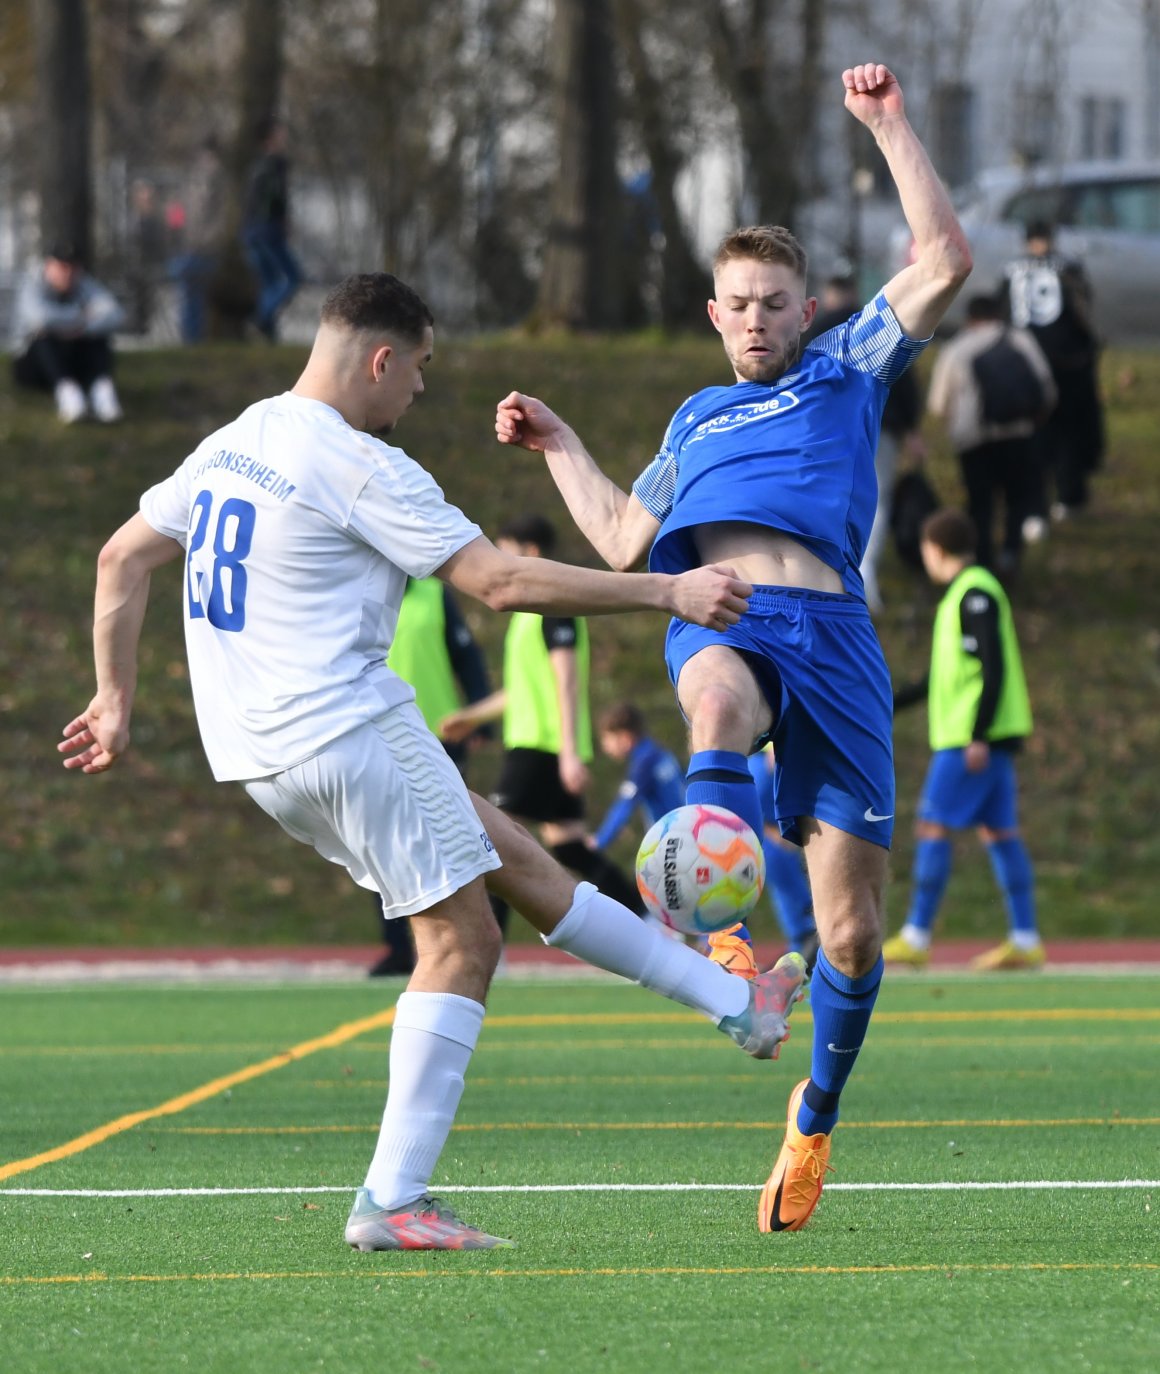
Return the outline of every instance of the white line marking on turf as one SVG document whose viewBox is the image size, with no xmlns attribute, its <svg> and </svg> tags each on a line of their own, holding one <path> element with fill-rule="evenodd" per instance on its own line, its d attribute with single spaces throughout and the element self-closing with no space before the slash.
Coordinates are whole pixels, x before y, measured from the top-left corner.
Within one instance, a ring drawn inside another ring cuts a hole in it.
<svg viewBox="0 0 1160 1374">
<path fill-rule="evenodd" d="M 911 1192 L 1059 1190 L 1115 1190 L 1160 1188 L 1160 1180 L 1103 1180 L 970 1181 L 827 1183 L 826 1192 Z M 218 1197 L 264 1195 L 350 1194 L 356 1185 L 320 1186 L 122 1189 L 50 1189 L 16 1188 L 0 1189 L 0 1196 L 13 1197 L 139 1198 L 188 1197 Z M 753 1191 L 759 1185 L 751 1183 L 694 1183 L 490 1185 L 443 1185 L 435 1188 L 438 1193 L 482 1194 L 487 1193 L 631 1193 Z"/>
</svg>

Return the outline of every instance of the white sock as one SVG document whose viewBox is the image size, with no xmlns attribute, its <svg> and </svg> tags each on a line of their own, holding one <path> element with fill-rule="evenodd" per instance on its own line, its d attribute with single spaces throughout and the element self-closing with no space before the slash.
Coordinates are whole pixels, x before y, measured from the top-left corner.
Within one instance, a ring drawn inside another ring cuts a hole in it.
<svg viewBox="0 0 1160 1374">
<path fill-rule="evenodd" d="M 931 945 L 931 936 L 930 931 L 908 923 L 903 926 L 900 936 L 913 948 L 919 950 L 928 950 Z"/>
<path fill-rule="evenodd" d="M 1015 948 L 1025 951 L 1033 950 L 1039 947 L 1041 940 L 1037 931 L 1011 930 L 1008 935 Z"/>
<path fill-rule="evenodd" d="M 589 883 L 580 883 L 574 895 L 573 904 L 550 935 L 541 936 L 545 943 L 697 1010 L 717 1023 L 724 1017 L 740 1014 L 748 1004 L 748 982 L 730 973 L 701 954 L 667 937 Z"/>
<path fill-rule="evenodd" d="M 485 1011 L 482 1004 L 452 993 L 405 992 L 398 999 L 390 1046 L 388 1094 L 378 1141 L 364 1184 L 379 1207 L 390 1209 L 404 1206 L 423 1196 L 449 1133 L 464 1087 L 464 1076 L 481 1029 Z"/>
</svg>

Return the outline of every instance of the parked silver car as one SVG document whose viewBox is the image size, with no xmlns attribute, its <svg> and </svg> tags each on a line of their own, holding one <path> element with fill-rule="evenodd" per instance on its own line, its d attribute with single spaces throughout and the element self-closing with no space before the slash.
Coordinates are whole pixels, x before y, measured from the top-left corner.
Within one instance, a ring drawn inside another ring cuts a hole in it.
<svg viewBox="0 0 1160 1374">
<path fill-rule="evenodd" d="M 947 318 L 950 327 L 960 324 L 967 296 L 996 289 L 1003 280 L 1005 265 L 1023 251 L 1025 225 L 1040 220 L 1056 225 L 1056 249 L 1082 263 L 1092 283 L 1096 324 L 1103 338 L 1111 343 L 1154 342 L 1160 338 L 1160 164 L 1075 163 L 1026 171 L 1011 169 L 983 174 L 974 185 L 954 198 L 974 255 L 974 271 Z M 891 238 L 891 255 L 894 271 L 909 260 L 914 244 L 908 230 L 901 226 Z"/>
</svg>

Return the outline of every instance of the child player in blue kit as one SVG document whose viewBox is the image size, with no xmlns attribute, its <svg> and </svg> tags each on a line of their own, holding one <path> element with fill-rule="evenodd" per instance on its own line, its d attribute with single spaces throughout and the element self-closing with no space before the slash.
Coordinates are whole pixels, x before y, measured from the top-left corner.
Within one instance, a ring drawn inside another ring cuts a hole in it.
<svg viewBox="0 0 1160 1374">
<path fill-rule="evenodd" d="M 498 440 L 542 452 L 577 524 L 610 565 L 629 570 L 647 556 L 654 572 L 723 563 L 756 586 L 747 611 L 736 626 L 669 626 L 665 660 L 692 737 L 686 799 L 727 806 L 761 834 L 762 816 L 747 757 L 769 739 L 775 744 L 775 817 L 783 835 L 804 847 L 821 947 L 810 984 L 814 1027 L 810 1076 L 791 1093 L 784 1142 L 758 1204 L 761 1231 L 800 1229 L 820 1199 L 841 1093 L 866 1035 L 882 972 L 882 903 L 894 809 L 891 690 L 888 671 L 866 606 L 859 569 L 876 507 L 875 453 L 887 388 L 922 349 L 971 270 L 969 249 L 943 186 L 905 115 L 900 84 L 885 66 L 867 63 L 843 72 L 845 108 L 872 131 L 898 189 L 915 245 L 914 258 L 860 313 L 801 348 L 817 305 L 806 293 L 806 254 L 788 230 L 770 225 L 736 230 L 717 249 L 710 311 L 736 382 L 699 391 L 676 410 L 657 456 L 625 494 L 604 475 L 573 430 L 542 402 L 514 391 L 497 407 Z"/>
</svg>

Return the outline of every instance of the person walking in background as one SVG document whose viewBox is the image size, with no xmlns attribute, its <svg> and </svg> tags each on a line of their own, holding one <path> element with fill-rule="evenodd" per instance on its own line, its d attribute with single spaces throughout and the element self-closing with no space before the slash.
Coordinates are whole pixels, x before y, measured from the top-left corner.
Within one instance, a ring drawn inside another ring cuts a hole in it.
<svg viewBox="0 0 1160 1374">
<path fill-rule="evenodd" d="M 801 348 L 818 303 L 807 295 L 807 254 L 783 226 L 750 226 L 726 235 L 714 258 L 714 295 L 707 307 L 737 380 L 697 392 L 675 411 L 656 457 L 626 494 L 604 475 L 571 427 L 538 399 L 513 391 L 497 406 L 497 439 L 542 453 L 577 524 L 610 565 L 689 568 L 724 558 L 759 586 L 738 629 L 710 636 L 670 626 L 665 660 L 692 737 L 687 799 L 726 806 L 761 834 L 763 819 L 747 756 L 771 737 L 775 745 L 775 816 L 783 835 L 804 847 L 821 945 L 810 986 L 814 1021 L 810 1077 L 792 1089 L 783 1144 L 757 1206 L 760 1231 L 797 1230 L 807 1222 L 821 1194 L 841 1097 L 867 1032 L 881 979 L 882 904 L 894 810 L 890 678 L 865 601 L 859 569 L 876 508 L 874 457 L 887 390 L 924 347 L 972 268 L 969 246 L 940 179 L 905 114 L 901 85 L 887 67 L 874 63 L 844 70 L 845 109 L 872 132 L 894 179 L 916 244 L 914 258 L 860 313 Z"/>
<path fill-rule="evenodd" d="M 86 271 L 76 248 L 62 241 L 50 247 L 41 267 L 23 280 L 16 301 L 14 331 L 18 352 L 11 365 L 15 384 L 53 393 L 59 420 L 68 425 L 83 418 L 90 408 L 99 421 L 112 424 L 123 416 L 113 379 L 114 359 L 112 335 L 125 319 L 125 312 L 110 290 Z"/>
<path fill-rule="evenodd" d="M 260 121 L 256 131 L 257 155 L 249 170 L 244 197 L 242 238 L 244 246 L 258 281 L 259 291 L 253 322 L 257 330 L 272 343 L 277 339 L 279 317 L 298 290 L 302 279 L 301 269 L 289 245 L 289 192 L 288 127 L 281 119 L 271 116 Z"/>
<path fill-rule="evenodd" d="M 183 344 L 196 344 L 205 340 L 207 330 L 206 305 L 208 284 L 214 270 L 224 228 L 225 197 L 223 164 L 217 140 L 211 136 L 204 139 L 197 151 L 191 171 L 184 202 L 183 251 L 171 261 L 169 271 L 178 284 L 180 333 Z"/>
<path fill-rule="evenodd" d="M 1033 866 L 1018 827 L 1015 755 L 1032 729 L 1032 714 L 1010 605 L 999 581 L 976 561 L 976 530 L 969 516 L 951 509 L 930 515 L 923 527 L 922 560 L 933 583 L 947 588 L 936 612 L 929 676 L 895 693 L 896 710 L 926 698 L 932 756 L 918 806 L 911 902 L 904 927 L 883 948 L 885 961 L 923 968 L 929 961 L 932 927 L 952 869 L 951 831 L 974 826 L 987 851 L 1008 912 L 1009 935 L 1000 945 L 975 959 L 972 967 L 985 971 L 1040 967 L 1046 959 L 1036 920 Z"/>
<path fill-rule="evenodd" d="M 346 1222 L 345 1240 L 358 1251 L 484 1249 L 510 1243 L 466 1224 L 428 1189 L 454 1121 L 502 943 L 485 892 L 495 890 L 516 906 L 551 945 L 700 1011 L 740 1048 L 759 1059 L 776 1056 L 804 981 L 792 960 L 747 984 L 639 921 L 625 908 L 568 875 L 521 827 L 469 790 L 414 706 L 413 693 L 385 664 L 407 577 L 437 576 L 494 609 L 572 615 L 651 609 L 724 627 L 737 623 L 752 588 L 724 568 L 704 567 L 679 575 L 621 575 L 507 554 L 496 548 L 407 453 L 372 436 L 391 431 L 418 395 L 435 346 L 431 312 L 418 295 L 392 275 L 348 276 L 327 295 L 311 356 L 292 391 L 256 403 L 202 441 L 173 474 L 144 493 L 138 510 L 105 544 L 98 559 L 93 638 L 97 690 L 85 708 L 64 726 L 64 767 L 95 776 L 115 765 L 129 745 L 140 639 L 154 573 L 177 559 L 190 679 L 201 738 L 215 778 L 235 782 L 286 831 L 382 894 L 393 915 L 413 917 L 417 966 L 394 1011 L 386 1103 L 376 1148 Z"/>
<path fill-rule="evenodd" d="M 1054 251 L 1054 227 L 1045 221 L 1030 222 L 1025 229 L 1026 253 L 1008 265 L 1003 284 L 1010 323 L 1031 332 L 1050 365 L 1059 400 L 1039 435 L 1033 505 L 1028 511 L 1028 540 L 1042 538 L 1047 532 L 1046 515 L 1059 522 L 1088 504 L 1090 475 L 1101 463 L 1104 443 L 1103 409 L 1098 386 L 1099 339 L 1092 320 L 1092 288 L 1081 264 Z M 1048 485 L 1054 486 L 1054 499 L 1048 504 Z"/>
<path fill-rule="evenodd" d="M 415 690 L 415 702 L 429 729 L 437 734 L 439 722 L 458 708 L 463 701 L 474 702 L 489 696 L 491 687 L 483 654 L 463 616 L 453 592 L 437 578 L 408 578 L 387 662 L 388 667 Z M 381 926 L 384 953 L 368 973 L 373 977 L 409 974 L 414 969 L 414 950 L 408 924 L 388 919 L 384 911 L 381 894 L 374 893 L 374 904 Z M 484 725 L 470 739 L 457 743 L 444 743 L 445 752 L 466 779 L 468 755 L 474 738 L 491 736 L 490 726 Z"/>
<path fill-rule="evenodd" d="M 503 687 L 490 696 L 447 715 L 438 729 L 444 742 L 461 741 L 485 722 L 503 717 L 504 758 L 500 778 L 491 796 L 492 804 L 526 824 L 535 824 L 548 850 L 557 861 L 639 915 L 644 907 L 635 883 L 601 851 L 588 846 L 584 799 L 593 749 L 589 695 L 589 641 L 587 623 L 581 616 L 547 617 L 529 611 L 513 614 L 505 637 Z M 501 551 L 527 558 L 550 557 L 556 546 L 556 529 L 545 516 L 531 513 L 506 521 L 495 540 Z M 507 911 L 496 912 L 501 928 L 506 929 Z"/>
<path fill-rule="evenodd" d="M 130 186 L 128 254 L 124 266 L 128 308 L 125 328 L 133 334 L 147 336 L 151 329 L 156 309 L 158 287 L 165 273 L 168 231 L 163 207 L 159 204 L 156 185 L 146 177 L 138 177 Z"/>
<path fill-rule="evenodd" d="M 1031 331 L 1005 324 L 998 299 L 978 294 L 967 301 L 966 326 L 939 352 L 933 368 L 927 401 L 929 411 L 943 421 L 958 456 L 970 513 L 977 532 L 976 555 L 979 563 L 1007 577 L 1017 573 L 1024 539 L 1024 521 L 1036 487 L 1036 432 L 1056 404 L 1057 392 L 1050 368 Z M 1004 535 L 997 553 L 992 532 L 995 491 L 1004 495 Z"/>
</svg>

